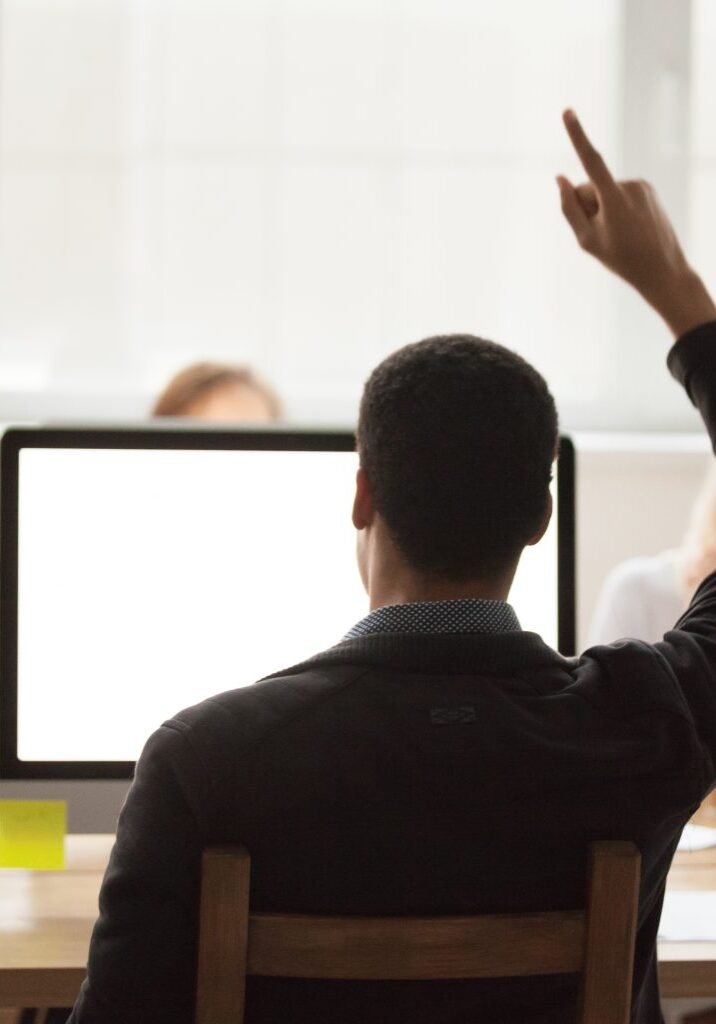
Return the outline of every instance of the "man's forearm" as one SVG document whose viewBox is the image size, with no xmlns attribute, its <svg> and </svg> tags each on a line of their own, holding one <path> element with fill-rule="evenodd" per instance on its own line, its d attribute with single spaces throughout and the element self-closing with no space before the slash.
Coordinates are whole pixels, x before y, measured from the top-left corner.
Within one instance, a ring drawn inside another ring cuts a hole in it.
<svg viewBox="0 0 716 1024">
<path fill-rule="evenodd" d="M 676 339 L 702 324 L 716 320 L 716 305 L 703 282 L 696 272 L 688 268 L 684 273 L 660 282 L 656 280 L 648 289 L 640 289 L 644 298 L 664 320 Z"/>
</svg>

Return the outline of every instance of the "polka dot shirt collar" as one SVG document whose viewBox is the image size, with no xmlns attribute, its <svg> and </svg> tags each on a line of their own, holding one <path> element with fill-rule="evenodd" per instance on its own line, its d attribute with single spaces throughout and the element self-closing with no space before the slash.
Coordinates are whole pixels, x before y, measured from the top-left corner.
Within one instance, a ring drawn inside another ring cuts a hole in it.
<svg viewBox="0 0 716 1024">
<path fill-rule="evenodd" d="M 374 610 L 352 628 L 343 639 L 347 640 L 378 633 L 501 633 L 521 630 L 516 614 L 510 605 L 504 601 L 481 599 L 458 599 L 430 602 L 419 602 L 385 606 Z"/>
</svg>

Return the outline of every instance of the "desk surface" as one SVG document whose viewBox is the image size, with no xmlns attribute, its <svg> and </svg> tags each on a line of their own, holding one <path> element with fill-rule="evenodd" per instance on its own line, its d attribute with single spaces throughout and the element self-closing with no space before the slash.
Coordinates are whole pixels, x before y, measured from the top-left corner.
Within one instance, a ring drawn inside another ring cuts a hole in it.
<svg viewBox="0 0 716 1024">
<path fill-rule="evenodd" d="M 114 839 L 114 835 L 78 835 L 68 837 L 66 844 L 66 870 L 59 872 L 36 872 L 4 869 L 0 871 L 0 1006 L 72 1006 L 84 975 L 90 935 L 97 914 L 97 898 L 102 877 Z M 716 996 L 716 942 L 670 942 L 658 944 L 661 997 Z M 670 889 L 716 891 L 716 847 L 703 851 L 677 854 L 667 882 Z"/>
</svg>

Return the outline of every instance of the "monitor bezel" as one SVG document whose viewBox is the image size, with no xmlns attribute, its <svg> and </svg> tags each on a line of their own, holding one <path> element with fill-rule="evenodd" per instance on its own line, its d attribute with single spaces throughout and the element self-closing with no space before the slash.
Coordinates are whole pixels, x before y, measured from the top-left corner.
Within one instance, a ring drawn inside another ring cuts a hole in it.
<svg viewBox="0 0 716 1024">
<path fill-rule="evenodd" d="M 133 761 L 24 761 L 17 758 L 17 629 L 19 456 L 24 448 L 136 449 L 163 450 L 354 451 L 355 435 L 350 430 L 255 429 L 197 426 L 151 426 L 141 427 L 53 427 L 11 428 L 3 436 L 1 445 L 0 624 L 0 778 L 34 780 L 128 780 L 134 771 Z M 568 436 L 560 439 L 559 467 L 557 475 L 558 505 L 557 536 L 558 580 L 558 648 L 564 656 L 573 655 L 575 648 L 575 557 L 574 448 Z"/>
</svg>

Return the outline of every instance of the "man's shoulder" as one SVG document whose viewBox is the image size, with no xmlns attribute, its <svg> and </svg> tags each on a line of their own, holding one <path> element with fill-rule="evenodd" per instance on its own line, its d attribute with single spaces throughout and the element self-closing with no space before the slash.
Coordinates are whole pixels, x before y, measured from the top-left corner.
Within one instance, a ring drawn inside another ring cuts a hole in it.
<svg viewBox="0 0 716 1024">
<path fill-rule="evenodd" d="M 691 717 L 676 675 L 658 645 L 635 639 L 621 639 L 616 642 L 589 647 L 575 663 L 574 676 L 583 694 L 595 704 L 612 713 L 629 715 L 639 712 L 663 711 L 687 719 Z"/>
<path fill-rule="evenodd" d="M 366 666 L 358 664 L 314 664 L 307 662 L 278 672 L 253 683 L 214 695 L 193 706 L 181 710 L 164 723 L 165 727 L 181 732 L 194 747 L 200 746 L 205 752 L 225 751 L 228 744 L 234 752 L 262 741 L 302 714 L 307 714 L 320 703 L 330 700 L 367 671 Z"/>
</svg>

